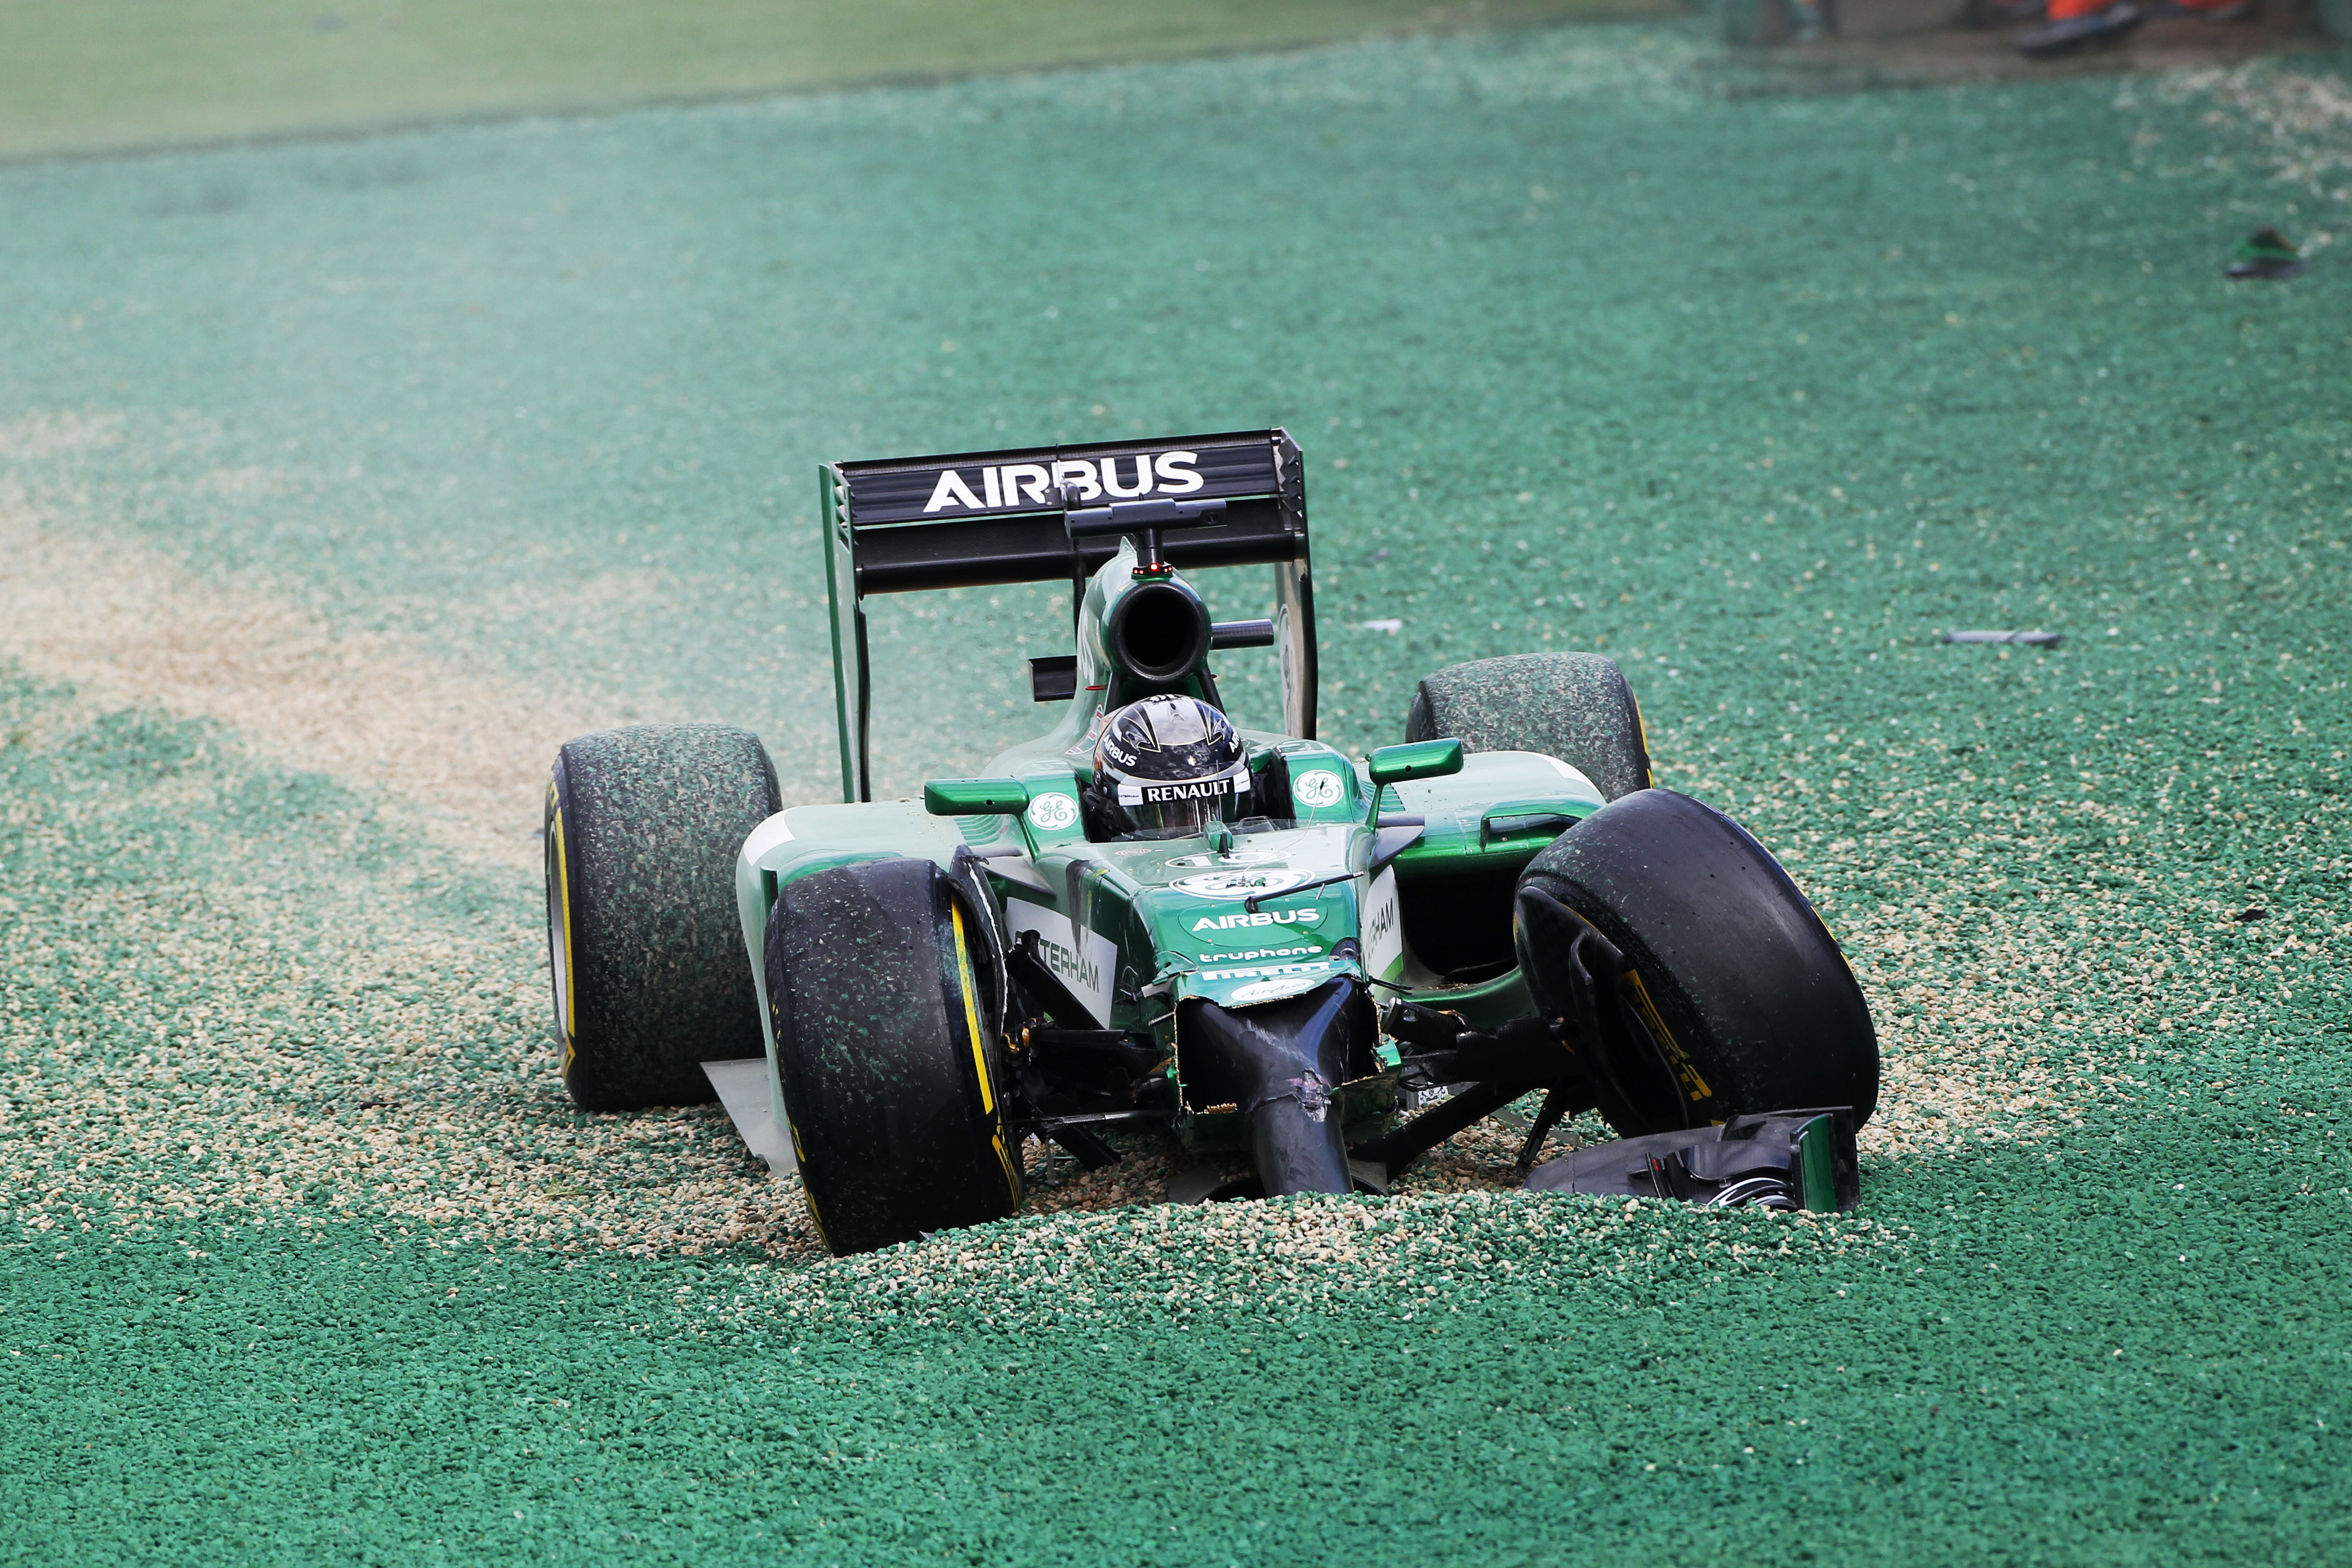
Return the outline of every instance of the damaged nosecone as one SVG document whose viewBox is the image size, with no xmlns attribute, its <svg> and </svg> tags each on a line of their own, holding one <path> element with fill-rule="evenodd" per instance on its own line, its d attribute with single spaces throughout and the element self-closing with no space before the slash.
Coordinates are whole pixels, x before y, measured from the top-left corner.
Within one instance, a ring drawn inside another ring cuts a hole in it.
<svg viewBox="0 0 2352 1568">
<path fill-rule="evenodd" d="M 1378 1026 L 1363 987 L 1350 980 L 1336 980 L 1296 997 L 1235 1010 L 1199 998 L 1184 1004 L 1179 1021 L 1180 1053 L 1191 1093 L 1207 1100 L 1233 1102 L 1246 1119 L 1254 1163 L 1265 1196 L 1304 1192 L 1347 1193 L 1353 1187 L 1343 1136 L 1339 1089 L 1370 1060 Z"/>
</svg>

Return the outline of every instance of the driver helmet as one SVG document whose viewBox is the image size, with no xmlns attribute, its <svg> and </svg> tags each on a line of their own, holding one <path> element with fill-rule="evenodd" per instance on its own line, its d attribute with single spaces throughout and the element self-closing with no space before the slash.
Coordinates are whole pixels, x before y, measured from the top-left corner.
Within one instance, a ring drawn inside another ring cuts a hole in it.
<svg viewBox="0 0 2352 1568">
<path fill-rule="evenodd" d="M 1160 693 L 1119 708 L 1103 723 L 1094 752 L 1095 795 L 1104 822 L 1113 837 L 1160 837 L 1198 832 L 1209 823 L 1238 821 L 1251 784 L 1246 749 L 1235 728 L 1217 708 L 1190 696 Z"/>
</svg>

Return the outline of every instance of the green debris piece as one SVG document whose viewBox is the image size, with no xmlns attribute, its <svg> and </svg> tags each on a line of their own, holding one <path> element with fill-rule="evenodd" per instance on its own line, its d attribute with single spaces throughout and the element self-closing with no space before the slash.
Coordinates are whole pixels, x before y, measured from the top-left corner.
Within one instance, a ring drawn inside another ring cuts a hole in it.
<svg viewBox="0 0 2352 1568">
<path fill-rule="evenodd" d="M 2287 279 L 2303 273 L 2307 264 L 2295 247 L 2273 227 L 2263 227 L 2239 242 L 2226 274 L 2232 279 Z"/>
</svg>

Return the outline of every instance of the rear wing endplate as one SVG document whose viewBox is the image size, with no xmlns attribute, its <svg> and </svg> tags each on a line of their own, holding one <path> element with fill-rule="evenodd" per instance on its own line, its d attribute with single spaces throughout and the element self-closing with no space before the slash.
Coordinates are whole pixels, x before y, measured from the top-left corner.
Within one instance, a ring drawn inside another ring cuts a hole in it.
<svg viewBox="0 0 2352 1568">
<path fill-rule="evenodd" d="M 1284 429 L 823 465 L 819 517 L 824 530 L 844 796 L 849 802 L 871 799 L 868 752 L 871 688 L 864 599 L 873 594 L 1055 581 L 1072 582 L 1075 615 L 1087 580 L 1121 545 L 1118 537 L 1071 537 L 1066 523 L 1065 487 L 1074 487 L 1077 506 L 1090 508 L 1128 500 L 1223 500 L 1227 505 L 1212 526 L 1170 526 L 1160 533 L 1163 556 L 1180 569 L 1266 563 L 1276 567 L 1276 628 L 1285 696 L 1284 729 L 1304 739 L 1315 734 L 1316 666 L 1307 529 L 1298 447 Z"/>
</svg>

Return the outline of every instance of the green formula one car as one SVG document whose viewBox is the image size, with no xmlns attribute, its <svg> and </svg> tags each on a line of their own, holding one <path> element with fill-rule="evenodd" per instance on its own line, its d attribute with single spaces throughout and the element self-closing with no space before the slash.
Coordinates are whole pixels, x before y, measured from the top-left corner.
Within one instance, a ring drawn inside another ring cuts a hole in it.
<svg viewBox="0 0 2352 1568">
<path fill-rule="evenodd" d="M 1874 1108 L 1880 1066 L 1871 1016 L 1834 940 L 1774 858 L 1737 823 L 1691 797 L 1654 787 L 1637 703 L 1611 659 L 1549 652 L 1451 665 L 1420 682 L 1403 741 L 1358 761 L 1316 738 L 1317 649 L 1300 451 L 1279 431 L 827 466 L 822 472 L 844 802 L 782 809 L 771 759 L 749 731 L 712 726 L 630 728 L 583 736 L 562 748 L 548 798 L 548 901 L 563 1074 L 578 1105 L 602 1110 L 710 1100 L 717 1064 L 754 1060 L 760 1102 L 738 1125 L 772 1118 L 829 1247 L 845 1254 L 1013 1214 L 1023 1201 L 1024 1142 L 1050 1139 L 1090 1165 L 1117 1158 L 1108 1133 L 1164 1130 L 1203 1156 L 1191 1197 L 1380 1190 L 1421 1152 L 1523 1097 L 1542 1096 L 1520 1159 L 1531 1186 L 1827 1209 L 1854 1201 L 1853 1131 Z M 868 781 L 868 595 L 1063 579 L 1072 584 L 1076 654 L 1031 660 L 1036 700 L 1066 705 L 1050 733 L 999 755 L 979 777 L 934 780 L 919 800 L 875 801 Z M 1212 658 L 1270 647 L 1281 674 L 1283 731 L 1240 731 L 1224 715 Z M 1186 568 L 1271 566 L 1265 617 L 1213 621 Z M 1594 1107 L 1623 1138 L 1535 1164 L 1559 1119 Z"/>
</svg>

